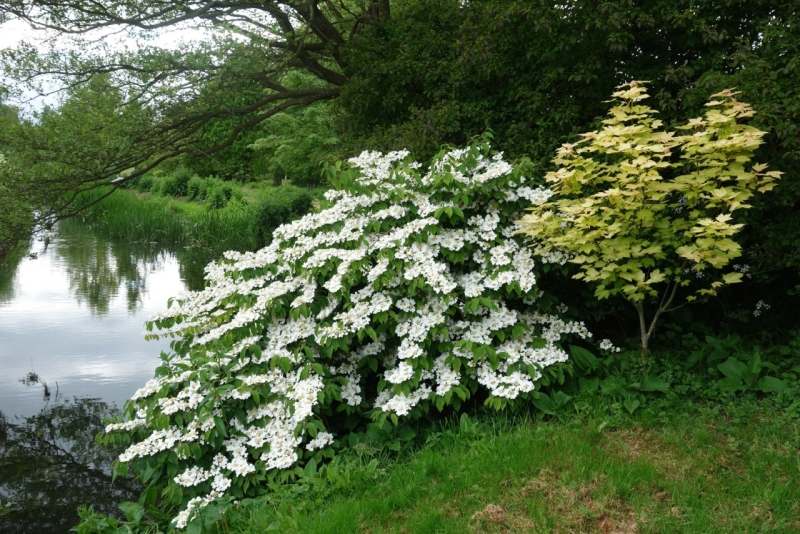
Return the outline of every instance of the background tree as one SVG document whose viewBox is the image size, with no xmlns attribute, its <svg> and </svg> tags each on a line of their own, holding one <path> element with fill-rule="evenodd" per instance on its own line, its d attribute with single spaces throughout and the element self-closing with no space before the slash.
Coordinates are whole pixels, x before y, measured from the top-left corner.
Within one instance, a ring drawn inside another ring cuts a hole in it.
<svg viewBox="0 0 800 534">
<path fill-rule="evenodd" d="M 267 120 L 264 129 L 270 134 L 257 140 L 248 147 L 259 157 L 255 158 L 264 166 L 264 175 L 272 179 L 277 186 L 285 178 L 290 179 L 293 184 L 300 186 L 314 186 L 322 182 L 323 163 L 329 161 L 339 147 L 340 140 L 336 134 L 333 109 L 325 103 L 319 103 L 305 108 L 291 110 L 277 115 Z"/>
<path fill-rule="evenodd" d="M 13 134 L 1 140 L 14 144 L 21 161 L 43 153 L 59 164 L 57 174 L 43 180 L 26 165 L 18 164 L 16 180 L 22 192 L 29 181 L 52 191 L 36 198 L 35 226 L 73 213 L 83 207 L 74 193 L 116 179 L 121 172 L 136 168 L 119 182 L 133 179 L 168 159 L 181 155 L 204 156 L 232 145 L 240 134 L 285 109 L 337 97 L 346 79 L 341 49 L 359 27 L 390 15 L 387 2 L 302 2 L 271 0 L 258 4 L 237 1 L 175 2 L 165 7 L 161 2 L 143 2 L 132 6 L 127 2 L 108 2 L 99 7 L 94 2 L 22 1 L 0 5 L 1 17 L 22 19 L 36 28 L 50 29 L 65 35 L 80 35 L 108 28 L 132 28 L 146 32 L 189 23 L 207 28 L 215 37 L 207 42 L 175 50 L 164 50 L 145 43 L 133 50 L 115 50 L 103 45 L 39 51 L 27 45 L 2 53 L 7 75 L 45 93 L 45 83 L 54 81 L 76 92 L 101 75 L 120 97 L 115 110 L 84 116 L 79 123 L 86 130 L 122 131 L 127 144 L 110 151 L 90 135 L 68 138 L 51 130 L 48 143 L 29 150 Z M 287 86 L 286 75 L 297 70 L 310 74 L 309 84 Z M 61 162 L 60 155 L 72 151 L 77 156 Z M 215 124 L 225 129 L 227 136 L 215 132 Z M 135 120 L 140 111 L 150 120 Z"/>
<path fill-rule="evenodd" d="M 595 129 L 605 112 L 603 101 L 622 83 L 635 79 L 652 80 L 654 106 L 667 127 L 682 123 L 684 117 L 700 115 L 710 95 L 732 86 L 758 111 L 751 124 L 767 133 L 755 159 L 785 173 L 774 194 L 753 199 L 753 209 L 738 215 L 747 225 L 738 238 L 743 246 L 742 264 L 749 264 L 753 282 L 772 282 L 772 289 L 752 289 L 753 293 L 780 295 L 800 283 L 800 73 L 800 15 L 796 2 L 750 0 L 728 4 L 711 0 L 638 2 L 629 0 L 559 2 L 499 0 L 448 2 L 422 0 L 395 5 L 391 21 L 377 22 L 355 37 L 348 49 L 348 79 L 339 101 L 344 109 L 344 137 L 354 149 L 409 147 L 419 158 L 435 152 L 442 143 L 458 144 L 490 127 L 494 134 L 493 143 L 512 157 L 529 156 L 538 163 L 541 174 L 552 168 L 550 158 L 560 144 L 576 140 L 579 133 Z"/>
<path fill-rule="evenodd" d="M 0 187 L 8 194 L 0 196 L 0 227 L 5 229 L 1 245 L 9 246 L 33 225 L 41 227 L 50 227 L 55 219 L 77 213 L 77 201 L 81 192 L 108 183 L 106 174 L 123 160 L 133 165 L 146 144 L 143 129 L 154 124 L 152 112 L 140 106 L 138 102 L 126 102 L 122 93 L 110 83 L 108 76 L 95 76 L 86 84 L 72 87 L 58 110 L 46 108 L 31 119 L 18 121 L 6 121 L 0 125 L 0 144 L 3 148 L 4 161 L 0 166 Z M 109 161 L 103 154 L 117 158 L 117 163 Z"/>
</svg>

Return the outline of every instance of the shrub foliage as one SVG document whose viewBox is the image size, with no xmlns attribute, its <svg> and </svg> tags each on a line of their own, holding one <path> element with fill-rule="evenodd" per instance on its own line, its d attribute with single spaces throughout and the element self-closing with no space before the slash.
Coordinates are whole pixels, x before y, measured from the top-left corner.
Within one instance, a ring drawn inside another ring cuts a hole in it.
<svg viewBox="0 0 800 534">
<path fill-rule="evenodd" d="M 683 135 L 661 129 L 662 122 L 654 117 L 655 111 L 641 102 L 648 97 L 644 86 L 632 81 L 613 94 L 617 104 L 610 111 L 601 130 L 586 133 L 578 143 L 562 145 L 553 161 L 559 168 L 546 175 L 557 197 L 547 202 L 538 202 L 520 222 L 526 233 L 538 239 L 536 253 L 561 260 L 566 256 L 581 269 L 574 277 L 596 283 L 596 296 L 601 299 L 620 294 L 634 305 L 640 318 L 642 350 L 645 354 L 658 317 L 670 309 L 680 287 L 699 286 L 687 299 L 715 295 L 720 286 L 740 281 L 742 272 L 721 273 L 721 269 L 741 254 L 741 246 L 732 238 L 744 225 L 734 223 L 733 213 L 746 207 L 755 193 L 770 191 L 781 173 L 776 171 L 765 172 L 766 164 L 746 169 L 765 132 L 737 122 L 754 114 L 750 105 L 738 101 L 730 89 L 713 95 L 706 114 L 678 127 Z M 645 319 L 644 302 L 650 299 L 661 299 L 647 326 Z"/>
<path fill-rule="evenodd" d="M 256 222 L 259 242 L 263 245 L 269 244 L 272 239 L 272 234 L 275 229 L 297 217 L 305 215 L 312 209 L 313 197 L 308 191 L 289 185 L 278 188 L 270 194 L 262 197 L 259 202 L 257 208 Z"/>
<path fill-rule="evenodd" d="M 339 189 L 327 192 L 327 207 L 276 229 L 271 245 L 255 253 L 226 253 L 224 260 L 207 267 L 207 289 L 182 296 L 148 325 L 154 336 L 177 336 L 155 375 L 126 405 L 124 418 L 109 425 L 104 440 L 130 445 L 120 459 L 123 472 L 128 465 L 154 491 L 161 490 L 163 510 L 172 512 L 175 525 L 183 528 L 209 502 L 264 494 L 269 484 L 289 481 L 297 470 L 333 457 L 337 439 L 356 421 L 419 417 L 432 408 L 456 407 L 479 391 L 495 409 L 537 395 L 537 385 L 562 378 L 568 354 L 558 345 L 566 335 L 590 336 L 582 323 L 566 321 L 536 285 L 532 253 L 514 223 L 529 202 L 548 196 L 548 190 L 533 186 L 526 175 L 530 164 L 510 165 L 484 143 L 438 155 L 427 170 L 408 158 L 408 152 L 364 153 L 350 161 L 350 168 L 331 167 L 330 179 Z"/>
</svg>

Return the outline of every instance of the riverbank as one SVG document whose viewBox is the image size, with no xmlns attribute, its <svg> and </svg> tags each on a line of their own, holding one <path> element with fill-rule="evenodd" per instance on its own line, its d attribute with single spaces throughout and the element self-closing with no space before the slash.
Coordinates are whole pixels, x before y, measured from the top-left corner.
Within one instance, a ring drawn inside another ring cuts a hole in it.
<svg viewBox="0 0 800 534">
<path fill-rule="evenodd" d="M 217 209 L 179 197 L 121 189 L 93 205 L 76 217 L 111 237 L 133 243 L 152 243 L 205 250 L 214 255 L 227 250 L 245 251 L 258 249 L 268 243 L 274 228 L 306 213 L 324 189 L 308 191 L 290 186 L 274 187 L 262 186 L 255 189 L 245 189 L 236 199 Z M 84 194 L 84 201 L 90 203 L 108 190 L 96 190 Z"/>
</svg>

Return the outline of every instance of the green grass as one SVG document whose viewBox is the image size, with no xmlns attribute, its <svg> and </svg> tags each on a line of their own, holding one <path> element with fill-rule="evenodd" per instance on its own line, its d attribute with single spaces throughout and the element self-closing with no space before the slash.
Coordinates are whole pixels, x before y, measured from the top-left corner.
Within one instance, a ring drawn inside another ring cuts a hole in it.
<svg viewBox="0 0 800 534">
<path fill-rule="evenodd" d="M 211 210 L 200 205 L 171 198 L 146 194 L 142 195 L 131 191 L 120 190 L 94 205 L 80 215 L 84 221 L 94 225 L 110 236 L 132 242 L 177 245 L 220 251 L 229 250 L 253 250 L 259 246 L 252 207 L 234 203 L 223 209 Z M 99 196 L 100 192 L 89 192 L 85 198 L 90 200 L 92 195 Z"/>
<path fill-rule="evenodd" d="M 223 209 L 211 209 L 201 204 L 167 196 L 136 192 L 132 190 L 120 190 L 82 212 L 78 217 L 98 228 L 111 237 L 137 243 L 154 243 L 202 249 L 214 253 L 230 250 L 244 251 L 257 249 L 265 244 L 257 226 L 259 200 L 276 194 L 279 189 L 266 183 L 255 182 L 242 189 L 244 202 L 232 201 Z M 319 187 L 309 191 L 317 208 L 327 188 Z M 85 193 L 82 200 L 90 203 L 105 191 L 96 190 Z"/>
<path fill-rule="evenodd" d="M 248 201 L 257 201 L 260 196 L 274 194 L 279 188 L 274 186 L 271 182 L 265 181 L 257 181 L 255 182 L 250 182 L 242 185 L 241 189 L 244 198 Z M 325 192 L 329 190 L 331 186 L 319 186 L 307 189 L 307 191 L 318 201 L 322 200 Z M 285 183 L 291 185 L 290 180 Z"/>
<path fill-rule="evenodd" d="M 429 435 L 429 444 L 401 463 L 383 462 L 383 469 L 358 468 L 352 482 L 316 503 L 313 489 L 282 502 L 278 499 L 259 508 L 247 508 L 230 516 L 230 533 L 252 534 L 270 531 L 313 533 L 398 533 L 615 532 L 622 533 L 645 532 L 800 532 L 800 428 L 797 417 L 781 411 L 768 401 L 749 400 L 723 404 L 697 404 L 689 402 L 657 402 L 635 416 L 622 415 L 620 406 L 595 399 L 573 404 L 574 413 L 545 421 L 524 417 L 512 422 L 503 416 Z"/>
</svg>

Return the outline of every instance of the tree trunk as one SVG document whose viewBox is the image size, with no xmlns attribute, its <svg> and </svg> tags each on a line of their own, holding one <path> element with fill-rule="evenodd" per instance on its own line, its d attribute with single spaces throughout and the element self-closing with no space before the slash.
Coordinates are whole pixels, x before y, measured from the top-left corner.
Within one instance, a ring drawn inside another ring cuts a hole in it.
<svg viewBox="0 0 800 534">
<path fill-rule="evenodd" d="M 382 0 L 380 5 L 379 16 L 381 20 L 390 20 L 391 16 L 390 4 L 390 0 Z"/>
<path fill-rule="evenodd" d="M 643 366 L 646 366 L 649 354 L 649 342 L 654 332 L 658 320 L 662 314 L 671 311 L 670 307 L 676 295 L 679 285 L 677 281 L 670 280 L 664 292 L 661 302 L 654 315 L 648 328 L 644 306 L 644 300 L 640 300 L 632 303 L 637 311 L 639 320 L 641 339 L 640 350 L 641 348 L 641 361 Z"/>
<path fill-rule="evenodd" d="M 646 366 L 649 350 L 649 343 L 650 333 L 647 328 L 644 307 L 642 300 L 634 304 L 638 314 L 641 337 L 640 349 L 641 351 L 641 361 L 643 366 Z"/>
<path fill-rule="evenodd" d="M 371 17 L 375 20 L 389 20 L 391 17 L 390 0 L 373 0 L 369 8 L 369 12 Z"/>
</svg>

